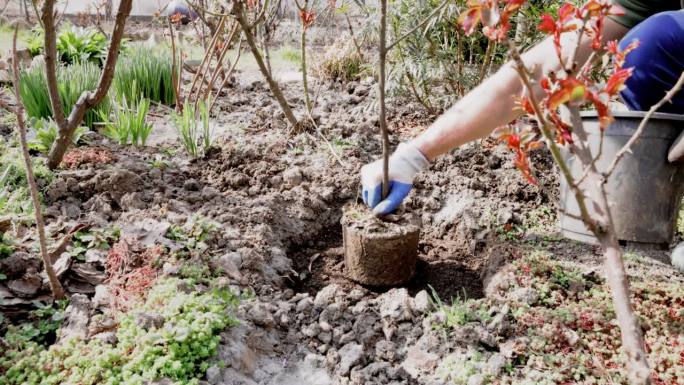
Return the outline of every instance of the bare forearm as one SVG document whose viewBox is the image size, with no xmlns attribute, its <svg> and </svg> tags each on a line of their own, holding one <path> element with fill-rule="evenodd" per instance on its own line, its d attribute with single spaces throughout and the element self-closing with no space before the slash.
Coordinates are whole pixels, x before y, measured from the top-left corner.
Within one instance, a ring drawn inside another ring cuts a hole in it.
<svg viewBox="0 0 684 385">
<path fill-rule="evenodd" d="M 424 132 L 413 140 L 413 144 L 430 160 L 434 160 L 438 156 L 454 148 L 476 139 L 485 137 L 491 133 L 493 129 L 507 123 L 516 118 L 517 114 L 513 111 L 515 103 L 514 96 L 519 94 L 522 88 L 517 74 L 512 67 L 507 65 L 469 93 L 443 114 Z M 484 101 L 493 101 L 488 103 Z"/>
<path fill-rule="evenodd" d="M 440 155 L 465 143 L 488 136 L 496 128 L 506 124 L 518 117 L 515 110 L 516 97 L 522 94 L 522 86 L 517 73 L 509 62 L 493 75 L 469 93 L 435 121 L 427 130 L 417 137 L 412 142 L 429 160 L 433 160 Z M 523 55 L 523 60 L 532 72 L 532 77 L 538 80 L 544 74 L 561 69 L 552 40 L 548 38 Z M 605 24 L 604 40 L 620 39 L 628 30 L 609 19 Z M 590 55 L 590 39 L 585 36 L 575 57 L 576 62 L 584 63 Z M 566 61 L 576 46 L 577 35 L 565 34 L 563 46 L 570 52 L 563 52 Z"/>
</svg>

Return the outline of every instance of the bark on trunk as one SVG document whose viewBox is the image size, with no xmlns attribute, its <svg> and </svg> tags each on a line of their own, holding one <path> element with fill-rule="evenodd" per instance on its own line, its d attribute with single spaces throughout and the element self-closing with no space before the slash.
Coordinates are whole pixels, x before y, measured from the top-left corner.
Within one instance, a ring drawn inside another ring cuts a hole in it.
<svg viewBox="0 0 684 385">
<path fill-rule="evenodd" d="M 59 128 L 59 134 L 49 153 L 47 165 L 52 169 L 58 167 L 72 140 L 73 133 L 81 123 L 87 110 L 99 104 L 107 94 L 113 80 L 116 65 L 118 58 L 126 21 L 131 11 L 132 5 L 132 0 L 122 0 L 119 6 L 107 56 L 96 90 L 84 92 L 72 108 L 68 118 L 65 117 L 59 97 L 56 73 L 56 38 L 54 14 L 54 0 L 45 0 L 42 10 L 42 17 L 45 33 L 45 56 L 47 85 L 54 118 Z"/>
</svg>

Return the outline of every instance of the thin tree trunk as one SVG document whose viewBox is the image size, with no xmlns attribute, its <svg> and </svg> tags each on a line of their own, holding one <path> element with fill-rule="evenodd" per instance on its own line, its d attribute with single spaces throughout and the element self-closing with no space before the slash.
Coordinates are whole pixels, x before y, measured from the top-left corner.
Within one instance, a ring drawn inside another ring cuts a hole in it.
<svg viewBox="0 0 684 385">
<path fill-rule="evenodd" d="M 302 24 L 301 39 L 301 65 L 302 77 L 305 99 L 305 104 L 308 112 L 311 113 L 312 107 L 309 93 L 308 82 L 307 70 L 306 51 L 306 27 Z"/>
<path fill-rule="evenodd" d="M 51 289 L 54 298 L 60 300 L 65 298 L 65 292 L 54 270 L 47 246 L 44 221 L 38 188 L 33 171 L 32 162 L 28 151 L 26 125 L 24 119 L 24 108 L 20 96 L 20 81 L 16 43 L 18 31 L 18 27 L 15 27 L 12 52 L 13 54 L 13 85 L 16 102 L 16 106 L 14 110 L 16 116 L 22 155 L 26 171 L 27 182 L 33 204 L 41 256 Z"/>
<path fill-rule="evenodd" d="M 386 118 L 385 84 L 386 80 L 386 62 L 387 48 L 386 44 L 387 16 L 387 0 L 380 0 L 380 9 L 379 58 L 379 122 L 381 130 L 382 140 L 383 162 L 382 200 L 386 198 L 389 192 L 389 174 L 388 170 L 389 154 L 390 150 L 389 137 Z"/>
<path fill-rule="evenodd" d="M 260 53 L 253 34 L 253 27 L 247 20 L 244 11 L 243 5 L 241 1 L 235 1 L 233 11 L 235 16 L 240 24 L 247 42 L 261 72 L 269 85 L 271 91 L 278 102 L 289 123 L 295 131 L 300 130 L 300 125 L 290 107 L 279 86 L 269 72 Z"/>
<path fill-rule="evenodd" d="M 121 0 L 117 14 L 105 63 L 96 90 L 83 92 L 76 103 L 72 108 L 68 120 L 65 116 L 59 96 L 56 72 L 56 36 L 54 14 L 54 0 L 45 0 L 42 9 L 42 19 L 45 32 L 45 45 L 44 54 L 46 66 L 46 77 L 48 90 L 54 118 L 59 128 L 58 136 L 49 152 L 47 165 L 51 169 L 58 167 L 72 140 L 74 132 L 81 123 L 87 110 L 99 104 L 108 92 L 114 77 L 115 69 L 124 32 L 125 24 L 132 7 L 132 0 Z"/>
</svg>

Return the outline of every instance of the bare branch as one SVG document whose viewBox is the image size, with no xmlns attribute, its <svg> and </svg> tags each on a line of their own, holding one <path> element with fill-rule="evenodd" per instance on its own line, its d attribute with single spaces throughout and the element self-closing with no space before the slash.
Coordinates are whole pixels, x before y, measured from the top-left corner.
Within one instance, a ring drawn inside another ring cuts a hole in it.
<svg viewBox="0 0 684 385">
<path fill-rule="evenodd" d="M 636 131 L 625 145 L 620 150 L 616 155 L 604 175 L 605 180 L 607 181 L 608 177 L 612 174 L 620 161 L 630 150 L 631 146 L 639 139 L 646 127 L 648 122 L 654 113 L 661 108 L 664 104 L 668 102 L 681 90 L 684 83 L 684 73 L 683 71 L 678 80 L 673 87 L 661 100 L 651 107 L 642 120 Z"/>
<path fill-rule="evenodd" d="M 215 104 L 219 97 L 221 91 L 225 86 L 230 79 L 230 77 L 237 65 L 241 56 L 242 44 L 244 36 L 242 34 L 238 43 L 236 55 L 228 72 L 226 73 L 222 83 L 218 89 L 217 89 L 215 97 L 211 100 L 211 105 L 209 108 L 209 114 L 212 111 Z"/>
<path fill-rule="evenodd" d="M 20 80 L 17 49 L 17 43 L 18 27 L 15 26 L 12 49 L 13 61 L 13 84 L 16 101 L 16 106 L 14 110 L 17 120 L 17 124 L 21 148 L 26 171 L 26 176 L 33 205 L 41 255 L 44 267 L 53 295 L 55 299 L 65 299 L 65 292 L 54 270 L 48 251 L 45 232 L 45 226 L 39 194 L 37 185 L 33 171 L 32 162 L 28 150 L 26 128 L 24 118 L 24 107 L 21 101 L 20 94 Z"/>
</svg>

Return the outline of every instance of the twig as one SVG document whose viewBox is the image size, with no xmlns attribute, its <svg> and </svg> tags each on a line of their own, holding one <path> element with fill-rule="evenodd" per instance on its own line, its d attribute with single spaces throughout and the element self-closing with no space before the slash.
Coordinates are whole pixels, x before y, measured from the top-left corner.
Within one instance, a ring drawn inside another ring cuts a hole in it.
<svg viewBox="0 0 684 385">
<path fill-rule="evenodd" d="M 208 112 L 210 114 L 214 106 L 219 98 L 221 92 L 230 79 L 231 74 L 233 73 L 238 63 L 241 56 L 243 37 L 245 36 L 241 35 L 240 40 L 237 46 L 237 50 L 236 55 L 229 70 L 225 75 L 223 81 L 220 86 L 217 90 L 215 96 L 212 100 Z"/>
<path fill-rule="evenodd" d="M 24 118 L 24 107 L 21 101 L 20 94 L 20 77 L 17 50 L 17 46 L 18 26 L 15 26 L 12 49 L 13 61 L 12 65 L 13 71 L 13 81 L 14 93 L 16 100 L 16 106 L 14 110 L 17 120 L 17 124 L 22 154 L 26 170 L 26 175 L 30 193 L 33 204 L 36 223 L 38 233 L 41 256 L 53 295 L 56 299 L 60 300 L 65 298 L 64 290 L 59 280 L 56 275 L 48 252 L 45 231 L 45 225 L 42 211 L 42 207 L 30 156 L 28 150 L 26 128 Z"/>
<path fill-rule="evenodd" d="M 636 131 L 625 145 L 621 148 L 604 174 L 604 184 L 608 178 L 614 171 L 620 161 L 625 155 L 626 153 L 631 152 L 630 147 L 637 141 L 638 141 L 652 115 L 666 103 L 670 101 L 681 89 L 684 84 L 684 73 L 683 71 L 678 80 L 673 87 L 661 100 L 651 107 L 642 120 Z"/>
</svg>

